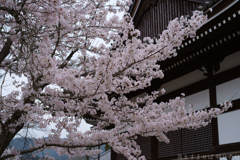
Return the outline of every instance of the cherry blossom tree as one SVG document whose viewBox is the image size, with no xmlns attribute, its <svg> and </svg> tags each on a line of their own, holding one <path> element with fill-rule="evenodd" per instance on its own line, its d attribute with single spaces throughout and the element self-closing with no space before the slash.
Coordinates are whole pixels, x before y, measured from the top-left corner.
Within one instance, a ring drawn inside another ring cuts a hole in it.
<svg viewBox="0 0 240 160">
<path fill-rule="evenodd" d="M 145 159 L 141 154 L 140 148 L 135 141 L 136 137 L 140 135 L 145 137 L 156 136 L 159 141 L 170 142 L 165 133 L 182 128 L 198 128 L 207 125 L 211 119 L 229 108 L 232 103 L 226 102 L 221 109 L 215 108 L 208 110 L 195 111 L 191 109 L 186 112 L 183 95 L 166 102 L 157 103 L 153 101 L 165 90 L 155 91 L 142 98 L 138 98 L 133 102 L 126 97 L 127 93 L 148 87 L 154 78 L 164 78 L 163 72 L 157 62 L 177 55 L 176 49 L 184 39 L 194 36 L 196 31 L 206 22 L 207 17 L 197 10 L 190 19 L 183 17 L 177 18 L 171 21 L 168 27 L 156 41 L 148 37 L 142 40 L 138 39 L 140 32 L 134 28 L 132 20 L 127 12 L 132 0 L 119 0 L 113 5 L 106 0 L 0 0 L 0 67 L 4 73 L 1 86 L 4 86 L 6 75 L 10 75 L 12 78 L 24 76 L 28 80 L 22 82 L 14 81 L 14 86 L 22 91 L 13 90 L 9 95 L 3 95 L 1 87 L 0 112 L 0 159 L 17 158 L 22 154 L 50 148 L 56 150 L 60 155 L 65 154 L 71 157 L 99 154 L 101 151 L 97 149 L 89 149 L 104 144 L 109 144 L 115 152 L 122 154 L 129 159 Z M 23 127 L 30 124 L 37 124 L 41 128 L 45 128 L 49 123 L 55 123 L 55 129 L 48 135 L 49 139 L 36 139 L 32 148 L 28 150 L 19 150 L 7 148 L 10 142 Z M 96 119 L 97 125 L 84 134 L 77 130 L 84 117 Z M 115 15 L 108 18 L 109 13 L 114 14 L 118 12 L 126 12 L 124 17 L 120 18 Z M 65 129 L 68 133 L 66 139 L 60 139 L 61 132 Z M 108 130 L 103 130 L 110 125 L 116 126 Z"/>
</svg>

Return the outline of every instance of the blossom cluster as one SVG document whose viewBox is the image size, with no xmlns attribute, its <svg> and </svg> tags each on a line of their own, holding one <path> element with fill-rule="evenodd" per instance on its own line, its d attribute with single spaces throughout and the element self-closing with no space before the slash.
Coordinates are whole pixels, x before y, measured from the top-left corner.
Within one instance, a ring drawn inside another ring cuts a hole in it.
<svg viewBox="0 0 240 160">
<path fill-rule="evenodd" d="M 214 108 L 207 111 L 203 110 L 197 111 L 189 110 L 189 115 L 185 108 L 184 98 L 178 97 L 167 102 L 156 103 L 159 92 L 154 92 L 133 102 L 126 97 L 127 93 L 148 87 L 153 79 L 165 77 L 158 62 L 177 56 L 176 48 L 180 46 L 183 40 L 189 37 L 193 37 L 198 29 L 206 22 L 207 18 L 202 12 L 196 11 L 190 19 L 182 17 L 170 21 L 168 28 L 161 34 L 160 38 L 155 41 L 149 37 L 139 40 L 140 31 L 134 28 L 131 16 L 127 12 L 122 19 L 115 15 L 108 19 L 109 13 L 126 12 L 132 0 L 118 0 L 114 6 L 106 0 L 56 0 L 49 1 L 44 0 L 0 0 L 0 23 L 2 27 L 0 33 L 0 46 L 2 50 L 8 46 L 10 50 L 4 50 L 6 55 L 4 60 L 0 60 L 0 68 L 7 74 L 17 77 L 25 76 L 28 80 L 23 83 L 14 82 L 15 86 L 21 88 L 20 92 L 13 90 L 11 94 L 5 96 L 1 95 L 0 112 L 0 137 L 7 139 L 12 138 L 28 124 L 37 124 L 41 128 L 46 128 L 48 124 L 55 123 L 55 128 L 46 136 L 50 139 L 36 139 L 34 147 L 27 151 L 20 151 L 20 154 L 53 147 L 60 155 L 65 154 L 71 157 L 77 156 L 98 154 L 102 152 L 94 148 L 102 144 L 109 144 L 115 152 L 122 154 L 129 159 L 145 159 L 141 154 L 141 150 L 135 140 L 138 135 L 145 136 L 156 136 L 159 141 L 170 142 L 165 133 L 182 128 L 198 128 L 207 125 L 211 119 L 231 107 L 231 102 L 226 102 L 221 109 Z M 91 130 L 85 133 L 78 131 L 82 119 L 88 117 L 95 119 L 98 123 Z M 14 158 L 15 154 L 3 150 L 7 148 L 0 148 L 0 158 Z M 63 129 L 68 132 L 67 139 L 60 139 Z M 103 129 L 113 124 L 114 128 L 107 130 Z M 0 147 L 4 143 L 9 141 L 2 141 Z M 164 88 L 160 92 L 165 93 Z"/>
<path fill-rule="evenodd" d="M 5 149 L 2 155 L 2 156 L 10 154 L 13 154 L 15 156 L 12 158 L 11 159 L 12 160 L 17 160 L 21 158 L 20 151 L 13 147 L 11 148 L 9 148 Z M 9 159 L 11 158 L 6 159 L 9 160 L 11 160 Z"/>
</svg>

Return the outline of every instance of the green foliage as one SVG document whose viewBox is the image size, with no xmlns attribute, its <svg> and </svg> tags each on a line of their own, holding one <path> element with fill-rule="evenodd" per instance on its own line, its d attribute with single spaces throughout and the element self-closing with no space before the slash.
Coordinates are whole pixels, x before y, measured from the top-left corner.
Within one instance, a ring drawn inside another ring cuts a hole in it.
<svg viewBox="0 0 240 160">
<path fill-rule="evenodd" d="M 109 150 L 110 149 L 112 148 L 107 144 L 105 146 L 105 151 Z"/>
</svg>

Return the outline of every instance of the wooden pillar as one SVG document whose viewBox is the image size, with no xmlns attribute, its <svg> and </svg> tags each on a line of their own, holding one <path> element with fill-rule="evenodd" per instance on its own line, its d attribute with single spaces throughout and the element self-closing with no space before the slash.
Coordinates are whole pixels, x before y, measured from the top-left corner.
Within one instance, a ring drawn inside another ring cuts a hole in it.
<svg viewBox="0 0 240 160">
<path fill-rule="evenodd" d="M 216 85 L 215 80 L 213 77 L 213 69 L 209 69 L 209 76 L 208 74 L 209 82 L 209 90 L 210 106 L 212 107 L 217 105 Z M 218 128 L 218 123 L 217 118 L 213 118 L 212 121 L 212 133 L 213 143 L 213 147 L 215 147 L 219 145 L 219 141 Z"/>
<path fill-rule="evenodd" d="M 111 160 L 118 160 L 116 158 L 116 154 L 111 148 Z"/>
<path fill-rule="evenodd" d="M 205 76 L 207 76 L 209 81 L 209 91 L 210 107 L 215 107 L 217 104 L 217 98 L 216 87 L 216 83 L 213 74 L 215 71 L 219 70 L 220 66 L 220 61 L 216 61 L 215 63 L 210 64 L 207 66 L 202 67 L 200 70 L 202 70 Z M 213 118 L 212 121 L 212 139 L 213 147 L 215 147 L 219 145 L 218 125 L 218 123 L 217 118 Z"/>
<path fill-rule="evenodd" d="M 151 137 L 151 160 L 158 160 L 158 141 L 156 137 Z"/>
</svg>

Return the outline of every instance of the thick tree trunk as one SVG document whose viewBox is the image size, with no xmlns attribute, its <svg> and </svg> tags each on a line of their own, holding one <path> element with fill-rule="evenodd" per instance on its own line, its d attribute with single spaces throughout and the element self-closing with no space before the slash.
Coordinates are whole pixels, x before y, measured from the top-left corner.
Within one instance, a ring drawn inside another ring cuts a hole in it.
<svg viewBox="0 0 240 160">
<path fill-rule="evenodd" d="M 0 134 L 0 157 L 1 157 L 4 151 L 9 145 L 11 141 L 19 131 L 23 128 L 24 124 L 19 125 L 14 128 L 15 129 L 14 132 L 11 132 L 9 127 L 12 123 L 13 124 L 22 116 L 23 112 L 18 110 L 12 115 L 11 119 L 9 119 L 3 124 L 2 125 L 2 132 Z"/>
</svg>

